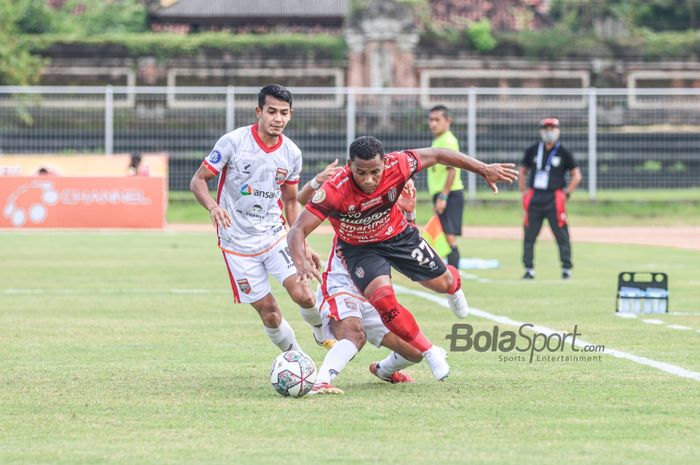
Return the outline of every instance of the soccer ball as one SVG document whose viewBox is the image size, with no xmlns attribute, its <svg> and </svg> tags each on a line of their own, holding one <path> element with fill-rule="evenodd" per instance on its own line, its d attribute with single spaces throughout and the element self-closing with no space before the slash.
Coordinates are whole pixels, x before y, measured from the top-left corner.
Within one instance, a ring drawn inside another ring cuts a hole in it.
<svg viewBox="0 0 700 465">
<path fill-rule="evenodd" d="M 277 356 L 273 363 L 270 373 L 270 380 L 273 387 L 280 395 L 287 397 L 302 397 L 310 391 L 316 379 L 316 368 L 312 359 L 302 352 L 293 350 L 284 352 Z"/>
</svg>

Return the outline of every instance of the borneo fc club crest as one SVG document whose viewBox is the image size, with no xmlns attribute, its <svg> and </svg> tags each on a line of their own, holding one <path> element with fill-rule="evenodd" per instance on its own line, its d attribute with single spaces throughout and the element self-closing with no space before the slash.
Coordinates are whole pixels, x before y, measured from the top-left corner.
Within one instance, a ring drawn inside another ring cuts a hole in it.
<svg viewBox="0 0 700 465">
<path fill-rule="evenodd" d="M 276 184 L 281 185 L 285 182 L 286 178 L 287 178 L 288 172 L 286 169 L 282 168 L 277 168 L 275 179 Z"/>
<path fill-rule="evenodd" d="M 237 280 L 238 285 L 241 291 L 246 294 L 250 294 L 251 290 L 250 284 L 249 283 L 247 279 L 240 279 L 242 280 Z"/>
</svg>

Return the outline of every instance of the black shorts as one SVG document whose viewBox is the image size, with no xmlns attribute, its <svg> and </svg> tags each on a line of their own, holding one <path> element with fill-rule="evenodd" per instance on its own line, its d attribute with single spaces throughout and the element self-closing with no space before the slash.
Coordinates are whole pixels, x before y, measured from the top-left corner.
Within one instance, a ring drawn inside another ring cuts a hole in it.
<svg viewBox="0 0 700 465">
<path fill-rule="evenodd" d="M 438 215 L 445 233 L 458 236 L 461 236 L 462 232 L 462 222 L 464 206 L 463 190 L 456 190 L 449 193 L 446 207 L 442 214 Z M 433 197 L 433 203 L 434 205 L 439 194 L 435 194 Z"/>
<path fill-rule="evenodd" d="M 444 274 L 447 269 L 443 261 L 421 236 L 416 226 L 409 225 L 403 232 L 387 240 L 378 243 L 361 245 L 349 245 L 338 238 L 337 245 L 337 250 L 356 286 L 363 293 L 368 285 L 378 276 L 391 276 L 391 268 L 394 268 L 414 281 L 423 281 L 437 278 Z"/>
</svg>

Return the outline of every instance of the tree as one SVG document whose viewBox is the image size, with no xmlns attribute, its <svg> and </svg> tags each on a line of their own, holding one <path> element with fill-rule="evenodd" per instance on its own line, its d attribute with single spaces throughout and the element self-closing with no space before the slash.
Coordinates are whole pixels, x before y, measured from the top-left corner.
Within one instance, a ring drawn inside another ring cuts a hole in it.
<svg viewBox="0 0 700 465">
<path fill-rule="evenodd" d="M 20 24 L 26 5 L 24 1 L 18 2 L 11 0 L 0 0 L 0 84 L 9 85 L 31 85 L 38 81 L 40 71 L 45 61 L 39 57 L 32 55 L 27 44 L 22 38 Z"/>
</svg>

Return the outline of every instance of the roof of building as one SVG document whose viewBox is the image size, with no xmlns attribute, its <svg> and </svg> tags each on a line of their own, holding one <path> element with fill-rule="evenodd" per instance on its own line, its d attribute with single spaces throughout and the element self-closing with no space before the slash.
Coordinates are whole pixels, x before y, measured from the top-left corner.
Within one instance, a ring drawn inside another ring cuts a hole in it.
<svg viewBox="0 0 700 465">
<path fill-rule="evenodd" d="M 207 0 L 157 0 L 151 2 L 149 8 L 152 17 L 165 19 L 172 18 L 263 18 L 270 17 L 279 18 L 283 17 L 326 18 L 343 18 L 348 14 L 350 0 Z"/>
</svg>

